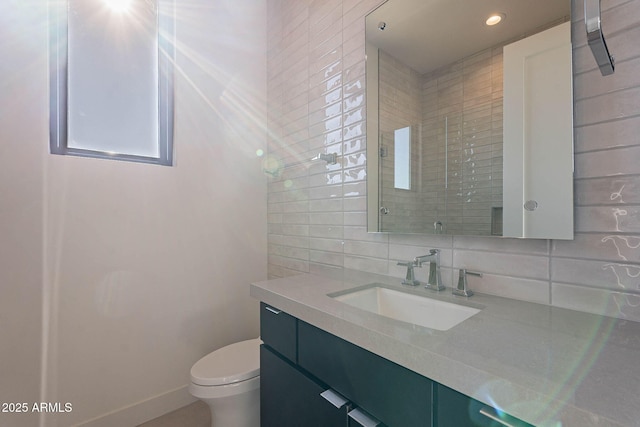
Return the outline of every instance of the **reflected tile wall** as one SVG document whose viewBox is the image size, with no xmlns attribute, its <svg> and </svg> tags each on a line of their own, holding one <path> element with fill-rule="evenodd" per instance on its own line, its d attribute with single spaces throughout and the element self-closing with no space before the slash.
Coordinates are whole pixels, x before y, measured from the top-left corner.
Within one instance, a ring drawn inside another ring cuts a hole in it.
<svg viewBox="0 0 640 427">
<path fill-rule="evenodd" d="M 429 192 L 423 187 L 422 178 L 423 171 L 431 172 L 429 168 L 423 168 L 420 163 L 423 156 L 421 150 L 422 138 L 421 114 L 422 110 L 420 93 L 422 80 L 420 73 L 380 49 L 378 66 L 379 78 L 379 124 L 381 147 L 387 154 L 379 158 L 381 179 L 380 204 L 389 209 L 392 214 L 381 216 L 381 229 L 389 231 L 405 230 L 409 227 L 413 230 L 425 232 L 432 229 L 437 216 L 434 206 L 427 206 Z M 410 170 L 410 189 L 395 189 L 395 130 L 410 126 L 411 141 L 410 146 L 411 159 Z"/>
<path fill-rule="evenodd" d="M 616 57 L 616 74 L 602 78 L 585 41 L 582 1 L 574 1 L 575 169 L 576 236 L 574 241 L 552 241 L 418 235 L 374 234 L 366 233 L 366 148 L 364 96 L 364 15 L 380 4 L 381 0 L 268 0 L 268 58 L 269 148 L 264 167 L 269 170 L 269 274 L 271 278 L 330 269 L 352 268 L 403 277 L 404 271 L 396 261 L 410 259 L 432 248 L 442 248 L 443 278 L 450 286 L 456 282 L 458 267 L 485 272 L 483 278 L 469 277 L 470 287 L 482 292 L 640 321 L 640 139 L 640 45 L 634 41 L 640 39 L 638 0 L 620 0 L 601 4 L 609 48 Z M 308 160 L 320 153 L 338 153 L 338 165 Z M 419 278 L 427 272 L 416 268 Z"/>
<path fill-rule="evenodd" d="M 426 210 L 427 214 L 436 213 L 428 222 L 432 225 L 435 220 L 441 221 L 448 232 L 455 234 L 491 234 L 492 222 L 492 207 L 502 207 L 502 65 L 503 59 L 501 47 L 491 47 L 422 76 L 423 87 L 422 100 L 423 118 L 422 122 L 425 141 L 432 141 L 423 145 L 425 178 L 424 187 L 436 194 L 427 201 L 433 208 Z"/>
</svg>

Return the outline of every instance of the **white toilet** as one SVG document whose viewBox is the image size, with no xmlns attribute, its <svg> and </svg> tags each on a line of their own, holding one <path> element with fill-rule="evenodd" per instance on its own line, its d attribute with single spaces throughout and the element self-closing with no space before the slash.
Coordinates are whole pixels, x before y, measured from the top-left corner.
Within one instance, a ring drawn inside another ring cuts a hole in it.
<svg viewBox="0 0 640 427">
<path fill-rule="evenodd" d="M 260 381 L 259 348 L 262 341 L 258 338 L 228 345 L 207 355 L 194 364 L 191 370 L 191 382 L 189 386 L 189 392 L 194 396 L 205 402 L 209 406 L 212 417 L 212 427 L 258 427 L 260 423 Z"/>
</svg>

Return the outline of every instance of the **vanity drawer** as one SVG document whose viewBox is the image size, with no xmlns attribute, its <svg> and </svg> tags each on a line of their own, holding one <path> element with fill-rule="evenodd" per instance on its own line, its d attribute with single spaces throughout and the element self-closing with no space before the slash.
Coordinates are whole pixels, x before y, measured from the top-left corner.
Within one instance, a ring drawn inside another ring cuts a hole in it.
<svg viewBox="0 0 640 427">
<path fill-rule="evenodd" d="M 437 427 L 495 427 L 502 426 L 525 427 L 534 427 L 505 413 L 499 413 L 493 408 L 447 387 L 439 384 L 437 387 Z"/>
<path fill-rule="evenodd" d="M 293 427 L 297 426 L 312 427 L 346 427 L 348 422 L 348 412 L 351 408 L 346 400 L 339 408 L 323 397 L 323 393 L 327 393 L 328 387 L 322 385 L 300 370 L 292 363 L 263 345 L 260 349 L 260 363 L 261 367 L 260 392 L 261 427 Z"/>
<path fill-rule="evenodd" d="M 304 322 L 298 321 L 298 362 L 301 367 L 332 387 L 336 391 L 388 426 L 431 426 L 432 390 L 432 381 L 370 352 Z"/>
<path fill-rule="evenodd" d="M 294 363 L 297 361 L 297 320 L 296 318 L 273 306 L 260 302 L 260 328 L 261 338 L 265 345 L 269 347 Z"/>
</svg>

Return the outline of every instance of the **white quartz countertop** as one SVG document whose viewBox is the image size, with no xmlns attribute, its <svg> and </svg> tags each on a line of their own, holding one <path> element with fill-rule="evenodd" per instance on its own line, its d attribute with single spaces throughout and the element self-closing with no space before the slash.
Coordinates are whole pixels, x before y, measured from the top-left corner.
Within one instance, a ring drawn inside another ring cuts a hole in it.
<svg viewBox="0 0 640 427">
<path fill-rule="evenodd" d="M 400 279 L 354 271 L 322 275 L 306 274 L 251 284 L 251 295 L 296 317 L 431 379 L 537 426 L 571 427 L 604 426 L 640 426 L 640 323 L 583 313 L 549 306 L 478 294 L 468 298 L 451 295 L 451 289 L 437 292 L 400 285 Z M 460 303 L 482 309 L 479 313 L 447 331 L 439 331 L 391 319 L 359 309 L 333 299 L 328 294 L 372 283 L 381 283 L 387 286 L 441 300 Z"/>
</svg>

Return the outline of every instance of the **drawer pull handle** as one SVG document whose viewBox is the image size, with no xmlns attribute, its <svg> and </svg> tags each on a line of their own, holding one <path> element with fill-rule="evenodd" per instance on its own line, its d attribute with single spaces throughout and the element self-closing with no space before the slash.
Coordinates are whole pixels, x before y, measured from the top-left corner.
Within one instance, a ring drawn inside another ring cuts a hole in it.
<svg viewBox="0 0 640 427">
<path fill-rule="evenodd" d="M 339 409 L 340 409 L 350 402 L 332 389 L 328 389 L 321 393 L 320 395 L 334 406 Z"/>
<path fill-rule="evenodd" d="M 508 427 L 518 427 L 515 425 L 507 422 L 496 415 L 489 409 L 485 407 L 479 410 L 479 413 L 484 416 L 498 423 L 503 426 Z"/>
<path fill-rule="evenodd" d="M 276 315 L 278 315 L 283 311 L 267 306 L 265 306 L 265 309 L 270 312 Z"/>
<path fill-rule="evenodd" d="M 355 421 L 360 425 L 364 427 L 375 427 L 381 425 L 380 421 L 377 420 L 358 408 L 349 411 L 348 416 Z"/>
</svg>

